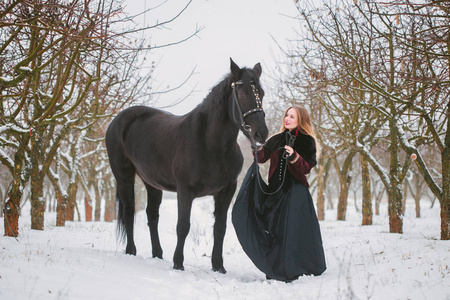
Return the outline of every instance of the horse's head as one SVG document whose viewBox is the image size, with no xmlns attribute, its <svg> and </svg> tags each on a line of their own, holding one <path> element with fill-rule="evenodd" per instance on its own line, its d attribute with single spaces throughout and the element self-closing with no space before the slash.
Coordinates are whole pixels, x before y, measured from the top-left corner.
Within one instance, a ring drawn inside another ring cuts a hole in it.
<svg viewBox="0 0 450 300">
<path fill-rule="evenodd" d="M 262 107 L 262 103 L 264 95 L 264 91 L 260 85 L 259 78 L 262 72 L 261 66 L 259 63 L 255 65 L 253 69 L 243 68 L 242 70 L 231 58 L 231 83 L 232 93 L 230 106 L 230 113 L 231 117 L 251 142 L 257 144 L 263 144 L 268 136 L 268 130 L 265 121 L 265 115 Z"/>
</svg>

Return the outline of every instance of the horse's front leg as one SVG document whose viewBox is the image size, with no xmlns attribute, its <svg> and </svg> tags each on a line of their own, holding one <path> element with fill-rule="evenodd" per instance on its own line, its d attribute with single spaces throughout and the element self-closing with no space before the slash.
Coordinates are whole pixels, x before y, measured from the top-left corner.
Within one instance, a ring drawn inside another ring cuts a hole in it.
<svg viewBox="0 0 450 300">
<path fill-rule="evenodd" d="M 234 183 L 223 189 L 217 194 L 214 196 L 215 202 L 215 209 L 214 214 L 215 218 L 214 231 L 214 244 L 212 254 L 212 269 L 217 272 L 225 274 L 226 271 L 223 265 L 223 243 L 226 230 L 227 215 L 228 209 L 235 191 L 236 189 L 236 183 Z"/>
<path fill-rule="evenodd" d="M 174 264 L 174 269 L 180 270 L 184 270 L 183 261 L 184 263 L 184 256 L 183 252 L 186 238 L 189 232 L 190 228 L 190 219 L 192 204 L 194 196 L 191 192 L 184 190 L 177 190 L 178 206 L 178 220 L 176 229 L 177 233 L 177 243 L 173 258 Z"/>
</svg>

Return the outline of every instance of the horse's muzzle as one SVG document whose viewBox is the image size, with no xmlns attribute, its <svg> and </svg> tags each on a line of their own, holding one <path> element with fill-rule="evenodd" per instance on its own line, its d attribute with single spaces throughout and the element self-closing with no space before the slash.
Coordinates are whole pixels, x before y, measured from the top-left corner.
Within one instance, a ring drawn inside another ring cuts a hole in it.
<svg viewBox="0 0 450 300">
<path fill-rule="evenodd" d="M 253 139 L 257 146 L 258 144 L 260 145 L 264 144 L 266 140 L 268 135 L 268 131 L 266 127 L 265 129 L 267 130 L 258 131 L 257 130 L 253 136 Z"/>
</svg>

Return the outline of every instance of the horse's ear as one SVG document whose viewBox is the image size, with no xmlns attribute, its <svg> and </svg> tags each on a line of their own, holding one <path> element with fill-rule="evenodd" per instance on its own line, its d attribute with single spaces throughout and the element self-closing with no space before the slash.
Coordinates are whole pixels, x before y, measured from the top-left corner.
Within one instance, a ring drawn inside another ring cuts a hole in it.
<svg viewBox="0 0 450 300">
<path fill-rule="evenodd" d="M 260 77 L 262 73 L 262 68 L 260 64 L 261 63 L 257 63 L 254 67 L 253 70 L 257 73 L 258 77 Z"/>
<path fill-rule="evenodd" d="M 233 78 L 233 81 L 236 82 L 240 80 L 242 75 L 242 71 L 236 63 L 230 58 L 230 67 Z"/>
</svg>

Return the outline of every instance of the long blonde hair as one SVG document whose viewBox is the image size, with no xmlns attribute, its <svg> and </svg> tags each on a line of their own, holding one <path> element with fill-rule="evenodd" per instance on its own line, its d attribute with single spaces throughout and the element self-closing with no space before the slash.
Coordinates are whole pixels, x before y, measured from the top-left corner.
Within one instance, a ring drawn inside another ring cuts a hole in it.
<svg viewBox="0 0 450 300">
<path fill-rule="evenodd" d="M 314 140 L 316 145 L 316 156 L 318 157 L 320 153 L 320 146 L 317 141 L 317 137 L 316 137 L 312 123 L 311 118 L 308 112 L 304 107 L 296 106 L 291 106 L 286 109 L 283 116 L 282 121 L 281 132 L 284 132 L 286 130 L 285 125 L 284 118 L 285 118 L 288 111 L 292 108 L 296 111 L 298 120 L 298 128 L 301 133 L 313 137 Z"/>
</svg>

